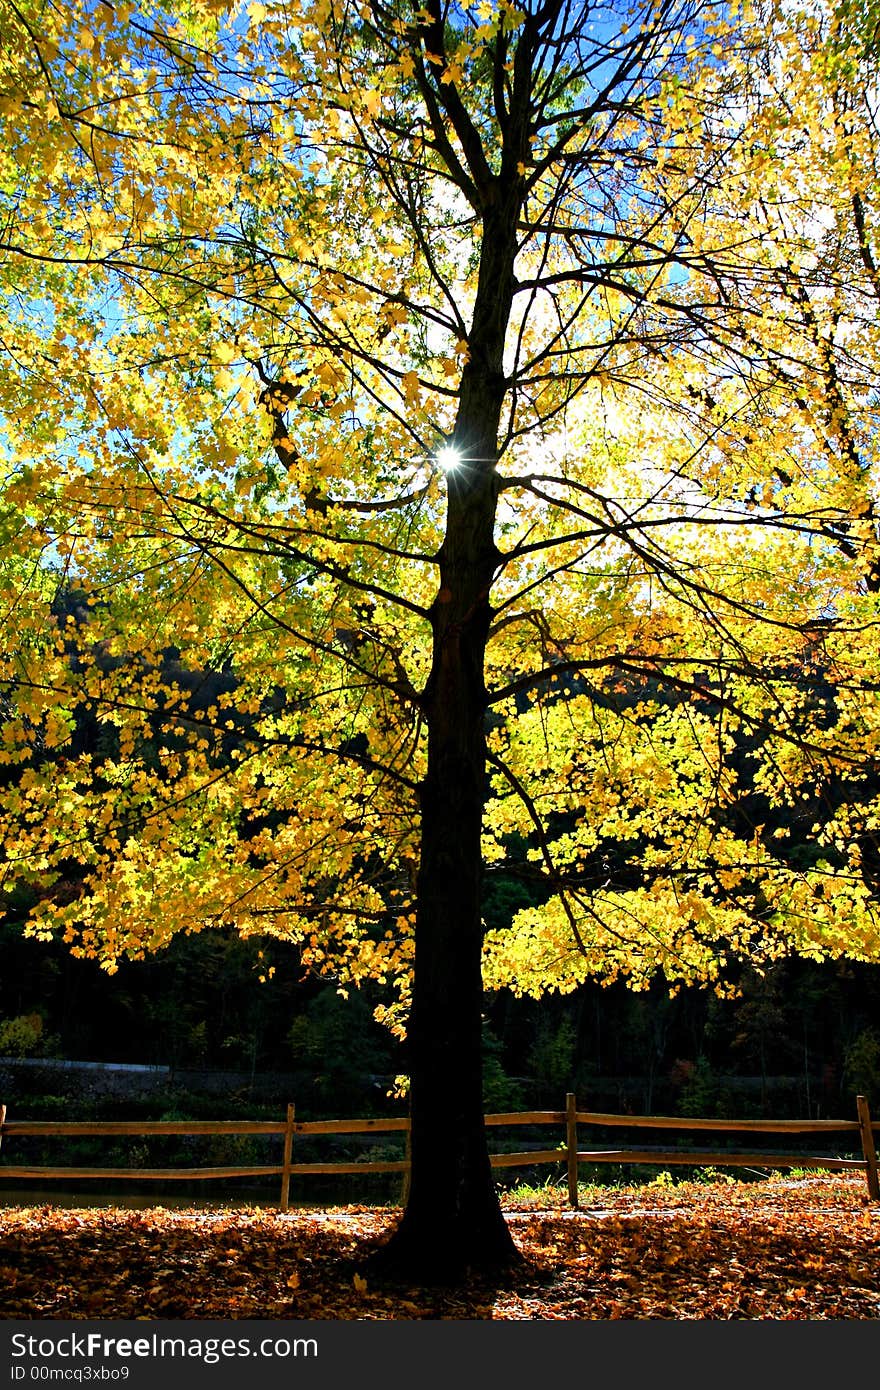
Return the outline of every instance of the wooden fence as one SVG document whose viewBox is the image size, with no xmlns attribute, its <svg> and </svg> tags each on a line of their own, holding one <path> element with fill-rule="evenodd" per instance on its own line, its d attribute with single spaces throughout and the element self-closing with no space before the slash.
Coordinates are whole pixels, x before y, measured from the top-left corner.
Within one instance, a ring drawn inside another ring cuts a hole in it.
<svg viewBox="0 0 880 1390">
<path fill-rule="evenodd" d="M 872 1122 L 867 1099 L 858 1096 L 856 1120 L 745 1120 L 629 1115 L 578 1110 L 575 1094 L 567 1094 L 565 1110 L 518 1112 L 486 1115 L 487 1127 L 564 1126 L 565 1142 L 553 1148 L 491 1154 L 493 1168 L 562 1164 L 566 1166 L 570 1206 L 577 1207 L 579 1164 L 610 1163 L 664 1166 L 668 1164 L 721 1167 L 798 1168 L 864 1171 L 871 1200 L 880 1200 L 875 1132 L 880 1132 L 880 1123 Z M 285 1121 L 48 1121 L 6 1120 L 6 1107 L 0 1104 L 0 1140 L 28 1136 L 42 1136 L 283 1135 L 282 1159 L 278 1165 L 148 1168 L 53 1167 L 0 1163 L 0 1179 L 54 1179 L 161 1180 L 280 1176 L 280 1210 L 288 1211 L 291 1179 L 298 1176 L 379 1173 L 409 1174 L 409 1160 L 293 1162 L 294 1136 L 403 1133 L 409 1150 L 408 1118 L 297 1121 L 293 1104 L 288 1105 Z M 862 1159 L 807 1154 L 733 1150 L 580 1149 L 578 1126 L 744 1133 L 822 1134 L 849 1133 L 861 1144 Z"/>
</svg>

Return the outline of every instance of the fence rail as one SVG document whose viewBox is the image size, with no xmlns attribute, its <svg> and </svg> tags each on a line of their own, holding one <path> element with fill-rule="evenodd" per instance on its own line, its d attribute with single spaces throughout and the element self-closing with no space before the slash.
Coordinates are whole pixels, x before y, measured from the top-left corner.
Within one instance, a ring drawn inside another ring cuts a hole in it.
<svg viewBox="0 0 880 1390">
<path fill-rule="evenodd" d="M 566 1164 L 570 1205 L 577 1208 L 579 1165 L 597 1163 L 818 1169 L 863 1171 L 866 1177 L 870 1200 L 880 1200 L 875 1133 L 880 1133 L 880 1123 L 872 1121 L 866 1097 L 858 1096 L 856 1120 L 743 1120 L 671 1116 L 639 1116 L 579 1110 L 574 1093 L 567 1094 L 565 1110 L 511 1112 L 486 1115 L 487 1127 L 564 1126 L 565 1140 L 559 1147 L 490 1154 L 493 1168 L 521 1167 L 552 1163 Z M 288 1211 L 291 1179 L 298 1176 L 379 1173 L 409 1173 L 409 1119 L 403 1118 L 298 1121 L 290 1103 L 284 1121 L 184 1121 L 64 1121 L 6 1120 L 6 1107 L 0 1104 L 0 1140 L 26 1137 L 271 1135 L 284 1136 L 281 1164 L 153 1168 L 46 1166 L 0 1162 L 0 1179 L 193 1180 L 256 1176 L 281 1178 L 279 1208 Z M 834 1132 L 858 1135 L 863 1157 L 859 1159 L 835 1156 L 726 1150 L 715 1152 L 693 1149 L 580 1149 L 578 1126 L 740 1133 L 830 1134 Z M 387 1161 L 292 1161 L 295 1136 L 369 1134 L 404 1133 L 407 1141 L 407 1158 Z"/>
</svg>

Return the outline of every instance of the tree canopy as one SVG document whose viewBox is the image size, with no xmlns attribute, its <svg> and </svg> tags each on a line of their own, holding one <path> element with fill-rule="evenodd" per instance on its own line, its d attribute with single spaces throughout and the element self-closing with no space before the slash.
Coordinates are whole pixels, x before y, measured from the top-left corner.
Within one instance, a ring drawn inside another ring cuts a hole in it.
<svg viewBox="0 0 880 1390">
<path fill-rule="evenodd" d="M 387 1021 L 410 1029 L 414 1182 L 396 1251 L 450 1266 L 510 1257 L 485 1158 L 479 1079 L 481 983 L 537 993 L 595 978 L 731 984 L 731 966 L 791 953 L 877 960 L 877 552 L 876 75 L 874 30 L 857 6 L 751 7 L 686 0 L 374 3 L 4 4 L 2 200 L 2 737 L 5 882 L 34 885 L 33 932 L 62 937 L 107 966 L 209 924 L 298 941 L 304 963 L 348 983 L 386 979 L 396 993 Z M 482 929 L 481 899 L 515 844 L 532 899 L 505 928 Z"/>
</svg>

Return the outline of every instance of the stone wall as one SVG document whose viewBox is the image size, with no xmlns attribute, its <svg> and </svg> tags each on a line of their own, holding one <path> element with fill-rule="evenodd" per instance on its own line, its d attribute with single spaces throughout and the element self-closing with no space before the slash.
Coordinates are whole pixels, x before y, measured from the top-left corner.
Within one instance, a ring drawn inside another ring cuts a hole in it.
<svg viewBox="0 0 880 1390">
<path fill-rule="evenodd" d="M 206 1096 L 247 1095 L 260 1100 L 279 1100 L 279 1105 L 295 1098 L 297 1084 L 302 1090 L 302 1077 L 292 1073 L 269 1073 L 257 1074 L 221 1071 L 174 1070 L 169 1067 L 40 1059 L 0 1058 L 0 1103 L 22 1107 L 30 1096 L 53 1095 L 82 1100 L 95 1099 L 140 1099 L 176 1090 Z"/>
</svg>

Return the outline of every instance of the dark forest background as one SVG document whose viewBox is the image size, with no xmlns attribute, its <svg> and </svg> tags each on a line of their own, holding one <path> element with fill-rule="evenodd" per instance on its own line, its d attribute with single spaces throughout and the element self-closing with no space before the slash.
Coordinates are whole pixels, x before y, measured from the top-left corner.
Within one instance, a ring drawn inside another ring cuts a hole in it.
<svg viewBox="0 0 880 1390">
<path fill-rule="evenodd" d="M 849 1117 L 856 1092 L 880 1104 L 880 967 L 847 962 L 816 963 L 793 958 L 742 976 L 740 997 L 725 1001 L 694 987 L 671 997 L 661 984 L 638 994 L 621 985 L 586 985 L 570 995 L 520 1000 L 503 991 L 488 999 L 484 1024 L 486 1109 L 562 1105 L 565 1091 L 574 1089 L 582 1106 L 646 1113 Z M 0 927 L 0 1056 L 138 1064 L 170 1068 L 169 1085 L 215 1071 L 235 1074 L 238 1091 L 256 1091 L 262 1074 L 282 1073 L 303 1117 L 377 1113 L 400 1107 L 391 1095 L 395 1075 L 406 1071 L 406 1049 L 371 1017 L 381 993 L 372 986 L 343 997 L 332 983 L 302 972 L 296 948 L 270 938 L 245 940 L 213 930 L 174 939 L 165 951 L 139 962 L 123 962 L 111 978 L 93 961 L 73 958 L 64 947 L 24 939 L 13 909 Z"/>
</svg>

